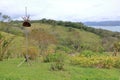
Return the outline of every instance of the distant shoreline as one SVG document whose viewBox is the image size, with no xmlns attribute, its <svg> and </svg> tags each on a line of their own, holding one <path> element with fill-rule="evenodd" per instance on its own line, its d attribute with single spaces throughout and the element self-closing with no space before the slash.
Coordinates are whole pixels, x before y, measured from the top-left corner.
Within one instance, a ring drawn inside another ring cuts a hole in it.
<svg viewBox="0 0 120 80">
<path fill-rule="evenodd" d="M 99 29 L 103 29 L 108 30 L 115 32 L 120 32 L 120 26 L 89 26 L 87 27 L 91 27 Z"/>
<path fill-rule="evenodd" d="M 90 26 L 120 26 L 120 21 L 101 21 L 97 22 L 93 21 L 89 21 L 87 22 L 83 22 L 85 25 Z"/>
</svg>

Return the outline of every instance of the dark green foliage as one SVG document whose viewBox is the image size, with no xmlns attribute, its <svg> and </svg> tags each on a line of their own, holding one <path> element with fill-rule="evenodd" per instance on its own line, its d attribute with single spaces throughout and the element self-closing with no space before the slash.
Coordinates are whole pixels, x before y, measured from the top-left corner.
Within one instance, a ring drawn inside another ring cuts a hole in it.
<svg viewBox="0 0 120 80">
<path fill-rule="evenodd" d="M 39 21 L 35 21 L 38 22 L 45 23 L 53 25 L 60 25 L 68 27 L 79 28 L 77 29 L 82 29 L 82 27 L 86 26 L 84 24 L 80 22 L 76 23 L 72 22 L 66 22 L 68 21 L 65 22 L 61 21 L 57 21 L 49 19 L 45 19 L 45 18 Z M 33 22 L 35 22 L 34 20 Z"/>
</svg>

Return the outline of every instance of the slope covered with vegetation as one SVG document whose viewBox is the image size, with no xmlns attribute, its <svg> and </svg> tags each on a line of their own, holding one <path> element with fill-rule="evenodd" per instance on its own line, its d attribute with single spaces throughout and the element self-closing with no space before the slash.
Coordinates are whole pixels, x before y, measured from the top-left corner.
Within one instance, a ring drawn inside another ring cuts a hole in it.
<svg viewBox="0 0 120 80">
<path fill-rule="evenodd" d="M 28 28 L 22 27 L 22 22 L 18 21 L 14 21 L 9 23 L 4 22 L 0 22 L 0 54 L 0 79 L 3 80 L 36 80 L 34 79 L 41 80 L 79 80 L 77 79 L 86 80 L 118 80 L 120 77 L 119 78 L 120 72 L 119 70 L 120 66 L 120 59 L 118 54 L 120 49 L 120 45 L 119 42 L 120 36 L 119 38 L 120 33 L 116 32 L 113 32 L 105 30 L 88 27 L 81 23 L 67 22 L 50 20 L 42 19 L 43 20 L 35 21 L 31 21 L 32 26 Z M 28 33 L 27 35 L 25 34 Z"/>
<path fill-rule="evenodd" d="M 81 23 L 69 22 L 58 21 L 42 19 L 42 20 L 35 21 L 31 21 L 32 25 L 28 30 L 29 32 L 30 30 L 29 41 L 29 45 L 39 47 L 40 50 L 44 52 L 44 51 L 46 52 L 49 47 L 52 46 L 51 48 L 54 52 L 58 51 L 62 51 L 69 54 L 80 53 L 83 51 L 87 50 L 92 51 L 97 53 L 110 52 L 117 51 L 116 48 L 119 48 L 119 37 L 120 33 L 116 32 L 109 31 L 107 30 L 97 29 L 85 26 L 85 25 Z M 13 47 L 15 46 L 17 51 L 15 52 L 21 53 L 18 51 L 21 50 L 22 50 L 24 44 L 24 48 L 26 45 L 25 35 L 26 29 L 20 25 L 22 25 L 22 22 L 18 21 L 13 21 L 8 23 L 2 22 L 0 22 L 0 29 L 3 33 L 4 32 L 8 33 L 8 35 L 12 35 L 11 34 L 19 38 L 15 40 L 18 42 L 15 42 Z M 20 39 L 24 38 L 23 39 L 23 40 Z M 50 36 L 52 37 L 47 37 Z M 10 50 L 13 51 L 15 50 Z M 118 47 L 116 47 L 117 45 Z M 12 53 L 11 51 L 10 53 Z M 116 46 L 115 45 L 116 43 Z"/>
</svg>

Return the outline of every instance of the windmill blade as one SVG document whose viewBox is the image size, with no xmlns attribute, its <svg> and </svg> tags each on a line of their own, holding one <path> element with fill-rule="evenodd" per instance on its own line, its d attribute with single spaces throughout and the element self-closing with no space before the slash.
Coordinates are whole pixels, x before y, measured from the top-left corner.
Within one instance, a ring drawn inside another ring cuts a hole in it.
<svg viewBox="0 0 120 80">
<path fill-rule="evenodd" d="M 27 18 L 27 7 L 25 7 L 25 15 Z"/>
</svg>

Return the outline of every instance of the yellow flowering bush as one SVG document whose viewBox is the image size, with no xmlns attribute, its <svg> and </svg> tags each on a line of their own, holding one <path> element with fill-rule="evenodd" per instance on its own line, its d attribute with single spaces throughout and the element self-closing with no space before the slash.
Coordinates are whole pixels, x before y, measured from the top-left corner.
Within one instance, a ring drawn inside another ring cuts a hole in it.
<svg viewBox="0 0 120 80">
<path fill-rule="evenodd" d="M 120 68 L 120 57 L 106 56 L 94 56 L 90 57 L 80 56 L 73 56 L 72 58 L 71 56 L 70 63 L 73 65 L 79 65 L 83 67 L 91 67 L 104 68 L 114 68 L 112 67 L 116 68 Z"/>
</svg>

